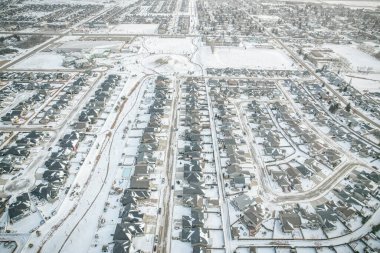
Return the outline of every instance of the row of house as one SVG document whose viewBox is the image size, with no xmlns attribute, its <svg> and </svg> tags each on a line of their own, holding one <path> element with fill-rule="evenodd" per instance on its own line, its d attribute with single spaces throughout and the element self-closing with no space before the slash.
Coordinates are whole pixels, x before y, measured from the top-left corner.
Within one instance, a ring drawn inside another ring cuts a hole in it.
<svg viewBox="0 0 380 253">
<path fill-rule="evenodd" d="M 3 115 L 2 120 L 5 121 L 11 121 L 16 117 L 20 118 L 25 116 L 30 109 L 32 105 L 38 102 L 42 102 L 53 88 L 52 85 L 52 81 L 57 82 L 64 82 L 68 80 L 70 76 L 69 74 L 57 73 L 28 72 L 27 72 L 2 72 L 0 75 L 0 80 L 5 81 L 12 81 L 12 82 L 0 90 L 0 108 L 3 108 L 9 105 L 20 92 L 28 92 L 27 94 L 29 98 L 21 102 L 5 115 Z"/>
<path fill-rule="evenodd" d="M 150 176 L 154 171 L 156 162 L 156 158 L 153 157 L 153 152 L 158 151 L 160 145 L 155 135 L 161 131 L 161 120 L 165 114 L 165 108 L 170 102 L 170 93 L 167 84 L 171 81 L 168 79 L 159 75 L 155 81 L 154 100 L 148 110 L 150 117 L 148 124 L 144 129 L 135 159 L 135 164 L 133 172 L 130 178 L 129 187 L 125 189 L 122 197 L 120 200 L 122 207 L 119 214 L 121 221 L 117 225 L 113 237 L 114 246 L 113 253 L 123 253 L 134 252 L 134 247 L 132 243 L 132 239 L 137 236 L 143 236 L 145 232 L 144 214 L 138 208 L 139 205 L 143 205 L 143 202 L 150 198 L 152 188 Z"/>
<path fill-rule="evenodd" d="M 206 190 L 204 168 L 206 163 L 212 162 L 206 156 L 205 145 L 213 145 L 206 140 L 204 130 L 210 128 L 208 105 L 206 97 L 206 91 L 201 79 L 189 78 L 182 84 L 181 112 L 180 124 L 183 129 L 182 141 L 184 146 L 178 148 L 178 159 L 183 165 L 183 174 L 184 186 L 182 190 L 182 205 L 191 209 L 190 215 L 183 215 L 181 223 L 182 227 L 182 231 L 180 235 L 180 240 L 191 244 L 194 253 L 206 252 L 206 248 L 210 246 L 210 241 L 208 231 L 204 228 L 205 222 L 205 212 L 204 214 L 206 200 L 205 191 Z"/>
<path fill-rule="evenodd" d="M 300 125 L 300 120 L 291 114 L 287 106 L 284 106 L 278 102 L 274 102 L 271 106 L 272 113 L 274 113 L 277 121 L 281 123 L 285 123 L 287 127 L 284 129 L 291 139 L 299 139 L 299 141 L 294 141 L 301 150 L 304 150 L 299 146 L 306 146 L 308 150 L 307 153 L 310 157 L 313 157 L 321 163 L 331 168 L 335 167 L 341 162 L 342 156 L 339 152 L 333 149 L 328 147 L 313 131 L 308 130 Z"/>
<path fill-rule="evenodd" d="M 275 124 L 269 113 L 268 109 L 261 105 L 255 100 L 247 105 L 248 117 L 248 121 L 253 124 L 252 127 L 252 132 L 258 137 L 262 138 L 264 140 L 259 142 L 263 147 L 264 154 L 269 157 L 275 161 L 281 160 L 289 155 L 286 148 L 291 146 L 287 139 L 285 137 L 275 125 Z"/>
<path fill-rule="evenodd" d="M 74 128 L 80 131 L 87 131 L 91 129 L 91 125 L 95 123 L 100 115 L 104 110 L 106 106 L 107 102 L 110 98 L 114 89 L 118 84 L 120 80 L 120 76 L 116 75 L 109 75 L 106 80 L 103 81 L 99 88 L 95 92 L 95 94 L 88 102 L 81 112 L 79 116 L 78 121 L 75 125 Z"/>
<path fill-rule="evenodd" d="M 291 92 L 294 97 L 294 101 L 302 105 L 302 111 L 306 113 L 314 116 L 312 120 L 313 121 L 320 126 L 327 127 L 330 129 L 329 134 L 334 138 L 349 143 L 350 147 L 350 151 L 356 153 L 360 156 L 366 158 L 368 157 L 377 158 L 379 152 L 377 148 L 366 143 L 362 139 L 363 137 L 360 138 L 350 132 L 349 128 L 352 128 L 356 133 L 359 129 L 363 134 L 371 132 L 373 128 L 367 124 L 359 122 L 357 118 L 351 113 L 346 110 L 346 108 L 338 108 L 337 112 L 334 113 L 333 117 L 338 117 L 346 124 L 344 126 L 340 124 L 335 120 L 331 118 L 332 116 L 326 112 L 328 107 L 334 103 L 334 99 L 329 92 L 325 91 L 321 85 L 316 84 L 313 82 L 304 82 L 303 84 L 309 91 L 316 101 L 320 100 L 324 103 L 317 104 L 311 99 L 309 95 L 294 82 L 287 80 L 284 85 L 289 87 Z"/>
<path fill-rule="evenodd" d="M 18 123 L 20 119 L 24 119 L 27 115 L 32 109 L 35 105 L 40 104 L 44 102 L 48 95 L 48 92 L 44 89 L 39 89 L 37 92 L 30 97 L 24 101 L 19 102 L 19 103 L 3 116 L 1 117 L 1 121 L 6 122 Z"/>
<path fill-rule="evenodd" d="M 59 82 L 69 80 L 70 76 L 70 73 L 56 72 L 47 73 L 43 72 L 15 72 L 7 71 L 5 72 L 1 72 L 0 75 L 0 80 L 3 81 L 13 81 L 25 83 L 35 82 L 50 81 L 57 81 Z"/>
<path fill-rule="evenodd" d="M 380 118 L 380 111 L 377 102 L 372 98 L 366 94 L 363 94 L 356 89 L 351 83 L 347 83 L 344 79 L 334 72 L 327 71 L 323 71 L 321 74 L 328 80 L 331 85 L 335 86 L 340 93 L 344 96 L 349 98 L 350 101 L 356 106 L 362 109 L 363 111 L 370 112 L 374 118 Z"/>
<path fill-rule="evenodd" d="M 343 189 L 334 189 L 334 194 L 343 202 L 353 206 L 358 212 L 362 212 L 363 207 L 367 207 L 373 212 L 377 209 L 379 205 L 373 200 L 379 200 L 378 194 L 380 190 L 378 185 L 379 181 L 379 174 L 374 171 L 369 173 L 369 172 L 363 170 L 361 171 L 354 171 L 349 177 L 351 184 L 347 184 Z M 363 213 L 361 214 L 364 216 L 367 214 Z"/>
<path fill-rule="evenodd" d="M 56 121 L 57 117 L 60 115 L 61 111 L 65 109 L 69 104 L 72 100 L 75 94 L 78 94 L 84 85 L 86 85 L 86 81 L 84 77 L 78 77 L 73 83 L 68 85 L 64 88 L 63 93 L 61 96 L 59 96 L 58 100 L 53 103 L 49 109 L 45 109 L 45 111 L 42 117 L 39 122 L 39 123 L 43 124 L 47 124 L 47 123 Z"/>
<path fill-rule="evenodd" d="M 213 8 L 208 8 L 207 2 L 197 2 L 196 5 L 198 13 L 198 26 L 197 28 L 202 35 L 208 35 L 206 36 L 215 35 L 215 36 L 222 35 L 220 36 L 229 35 L 256 35 L 262 33 L 262 28 L 254 22 L 252 17 L 247 14 L 234 3 L 225 4 L 224 2 L 213 3 Z"/>
<path fill-rule="evenodd" d="M 46 168 L 41 177 L 46 181 L 39 184 L 31 191 L 31 194 L 42 200 L 46 200 L 50 202 L 54 201 L 57 199 L 60 188 L 64 186 L 68 177 L 69 173 L 68 171 L 70 167 L 70 160 L 76 155 L 79 144 L 83 140 L 85 136 L 83 132 L 79 130 L 74 130 L 71 132 L 66 134 L 59 140 L 58 149 L 51 153 L 50 157 L 46 160 L 44 164 Z M 109 94 L 119 82 L 120 76 L 110 75 L 101 85 L 101 87 L 106 86 L 110 83 L 112 83 L 112 89 L 109 90 Z M 85 81 L 84 78 L 79 77 L 73 84 L 74 87 L 83 86 Z M 91 101 L 86 104 L 89 105 Z"/>
<path fill-rule="evenodd" d="M 19 170 L 20 166 L 23 162 L 25 160 L 29 157 L 30 153 L 30 149 L 36 146 L 41 143 L 46 135 L 46 133 L 39 132 L 35 131 L 32 131 L 28 133 L 20 133 L 17 137 L 13 144 L 7 146 L 0 150 L 0 174 L 6 174 L 10 173 L 15 170 Z"/>
<path fill-rule="evenodd" d="M 261 96 L 255 92 L 257 92 L 256 87 L 261 85 L 261 83 L 250 80 L 238 80 L 238 81 L 231 79 L 226 80 L 222 79 L 210 79 L 209 84 L 211 88 L 210 93 L 214 115 L 214 119 L 216 126 L 218 141 L 218 147 L 221 159 L 226 160 L 226 164 L 222 164 L 222 168 L 224 179 L 230 182 L 230 186 L 237 190 L 242 190 L 247 187 L 250 187 L 251 181 L 254 176 L 252 161 L 252 158 L 248 152 L 248 147 L 244 135 L 247 135 L 236 122 L 238 120 L 238 109 L 230 101 L 231 98 L 239 98 L 241 93 L 247 94 L 249 97 L 254 96 Z M 275 94 L 269 90 L 272 89 L 271 84 L 268 84 L 267 89 L 268 93 Z"/>
<path fill-rule="evenodd" d="M 31 154 L 31 149 L 42 143 L 48 135 L 46 133 L 33 131 L 26 133 L 19 133 L 15 139 L 13 144 L 4 148 L 0 152 L 0 174 L 8 174 L 21 169 L 24 162 Z M 0 217 L 5 211 L 8 204 L 8 216 L 11 223 L 15 222 L 30 214 L 31 210 L 31 206 L 30 197 L 28 192 L 23 192 L 25 193 L 20 194 L 8 203 L 8 199 L 9 201 L 11 197 L 10 195 L 6 200 L 1 202 L 1 206 Z"/>
<path fill-rule="evenodd" d="M 380 176 L 377 172 L 368 172 L 364 170 L 356 171 L 349 177 L 353 184 L 348 184 L 342 189 L 334 189 L 333 191 L 334 195 L 338 197 L 338 200 L 331 200 L 319 205 L 314 206 L 315 212 L 314 214 L 303 209 L 298 205 L 294 208 L 288 209 L 279 213 L 279 217 L 282 226 L 283 232 L 290 233 L 299 228 L 316 229 L 321 228 L 326 232 L 334 230 L 337 228 L 337 222 L 349 223 L 348 221 L 358 215 L 366 218 L 368 214 L 363 212 L 364 207 L 370 208 L 371 212 L 375 212 L 379 206 L 378 201 L 373 201 L 374 199 L 378 199 Z"/>
<path fill-rule="evenodd" d="M 289 77 L 293 76 L 302 77 L 306 77 L 310 75 L 307 71 L 293 70 L 277 70 L 279 69 L 273 70 L 252 69 L 242 68 L 206 68 L 206 72 L 208 75 L 215 76 L 230 76 L 243 77 L 241 76 L 248 77 L 259 77 L 257 76 L 264 77 Z"/>
</svg>

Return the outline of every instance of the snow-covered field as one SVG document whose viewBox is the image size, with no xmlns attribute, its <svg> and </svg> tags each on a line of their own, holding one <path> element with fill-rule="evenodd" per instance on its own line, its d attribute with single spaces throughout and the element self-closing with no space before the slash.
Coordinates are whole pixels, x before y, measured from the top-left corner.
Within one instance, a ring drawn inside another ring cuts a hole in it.
<svg viewBox="0 0 380 253">
<path fill-rule="evenodd" d="M 133 33 L 144 34 L 152 34 L 156 33 L 158 28 L 158 24 L 121 24 L 116 26 L 110 30 L 110 34 L 123 34 L 130 33 L 135 34 Z"/>
<path fill-rule="evenodd" d="M 90 49 L 94 48 L 99 49 L 115 49 L 115 50 L 119 49 L 125 44 L 121 41 L 68 41 L 56 48 L 59 50 L 71 50 Z"/>
<path fill-rule="evenodd" d="M 351 65 L 351 70 L 356 71 L 359 69 L 367 70 L 369 68 L 373 70 L 374 71 L 380 71 L 380 61 L 378 60 L 374 57 L 361 51 L 353 45 L 341 45 L 329 44 L 325 44 L 324 47 L 332 49 L 335 52 L 342 57 L 346 58 Z"/>
<path fill-rule="evenodd" d="M 214 47 L 216 48 L 213 54 L 210 47 L 202 47 L 200 50 L 200 55 L 202 63 L 207 67 L 222 68 L 232 67 L 233 68 L 250 68 L 275 69 L 292 70 L 296 69 L 293 62 L 286 54 L 279 50 L 274 49 L 260 48 L 250 48 L 246 49 L 242 48 Z"/>
<path fill-rule="evenodd" d="M 194 50 L 194 46 L 192 43 L 192 39 L 190 38 L 164 38 L 154 37 L 150 37 L 146 39 L 145 44 L 146 48 L 152 53 L 162 53 L 183 54 L 189 54 L 193 52 Z"/>
<path fill-rule="evenodd" d="M 11 67 L 13 69 L 20 69 L 18 68 L 27 69 L 48 69 L 46 70 L 53 69 L 64 69 L 66 68 L 61 65 L 63 64 L 64 56 L 51 52 L 39 52 L 24 60 L 16 64 Z"/>
<path fill-rule="evenodd" d="M 380 92 L 380 74 L 366 74 L 350 73 L 349 76 L 345 76 L 345 81 L 350 82 L 351 80 L 351 85 L 361 92 L 365 90 L 369 91 L 370 92 Z"/>
</svg>

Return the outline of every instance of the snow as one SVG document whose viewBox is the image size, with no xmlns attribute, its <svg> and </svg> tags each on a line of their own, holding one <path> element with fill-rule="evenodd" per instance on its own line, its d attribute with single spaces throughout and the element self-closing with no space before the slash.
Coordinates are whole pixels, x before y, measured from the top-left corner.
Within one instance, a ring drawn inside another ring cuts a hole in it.
<svg viewBox="0 0 380 253">
<path fill-rule="evenodd" d="M 293 238 L 292 237 L 292 233 L 284 233 L 282 229 L 282 226 L 279 220 L 276 220 L 274 228 L 273 238 L 284 239 L 284 238 L 289 239 Z"/>
<path fill-rule="evenodd" d="M 206 228 L 217 229 L 221 228 L 222 227 L 222 223 L 220 214 L 214 213 L 208 213 L 207 215 L 207 219 L 206 219 L 204 227 Z"/>
<path fill-rule="evenodd" d="M 297 253 L 314 253 L 316 252 L 314 248 L 303 248 L 299 247 L 301 248 L 297 248 Z"/>
<path fill-rule="evenodd" d="M 327 238 L 325 237 L 321 228 L 319 228 L 315 230 L 309 229 L 301 229 L 304 237 L 304 239 L 323 239 Z"/>
<path fill-rule="evenodd" d="M 334 247 L 337 253 L 343 252 L 341 253 L 348 253 L 353 252 L 349 246 L 347 245 L 342 245 Z"/>
<path fill-rule="evenodd" d="M 324 44 L 323 46 L 331 49 L 335 52 L 342 57 L 346 58 L 349 62 L 353 71 L 356 71 L 361 68 L 366 68 L 364 69 L 370 68 L 374 71 L 380 71 L 380 61 L 378 60 L 374 57 L 361 51 L 354 45 L 344 45 L 328 44 Z"/>
<path fill-rule="evenodd" d="M 212 247 L 215 248 L 222 248 L 224 247 L 223 232 L 222 230 L 210 230 L 208 231 L 210 240 L 211 244 L 212 242 Z"/>
<path fill-rule="evenodd" d="M 135 34 L 153 34 L 157 33 L 158 25 L 159 24 L 119 24 L 112 28 L 109 33 L 112 34 L 128 34 L 126 33 Z"/>
<path fill-rule="evenodd" d="M 56 49 L 60 50 L 64 50 L 73 49 L 71 50 L 80 49 L 90 49 L 94 48 L 99 49 L 119 49 L 123 46 L 124 42 L 120 41 L 99 41 L 101 40 L 93 41 L 78 41 L 72 40 L 70 41 L 66 41 Z"/>
<path fill-rule="evenodd" d="M 17 247 L 18 246 L 14 243 L 9 244 L 9 242 L 7 242 L 3 241 L 5 242 L 0 242 L 0 252 L 5 253 L 11 253 L 15 252 L 15 251 Z"/>
<path fill-rule="evenodd" d="M 11 230 L 15 230 L 19 233 L 28 233 L 40 226 L 40 222 L 44 221 L 39 212 L 34 212 L 20 220 L 7 227 L 7 228 Z"/>
<path fill-rule="evenodd" d="M 168 54 L 166 53 L 177 54 L 189 54 L 193 52 L 194 50 L 194 46 L 192 42 L 191 38 L 166 38 L 152 37 L 148 37 L 145 42 L 145 45 L 149 52 L 153 53 Z"/>
<path fill-rule="evenodd" d="M 260 48 L 249 48 L 245 50 L 242 48 L 215 47 L 215 51 L 213 55 L 210 47 L 205 46 L 200 48 L 200 54 L 201 60 L 205 67 L 224 68 L 230 67 L 233 68 L 249 68 L 253 69 L 257 68 L 266 69 L 277 69 L 292 70 L 296 69 L 292 61 L 286 54 L 281 51 L 276 49 Z"/>
<path fill-rule="evenodd" d="M 259 253 L 274 253 L 276 252 L 275 248 L 256 248 L 256 252 Z"/>
<path fill-rule="evenodd" d="M 337 4 L 344 5 L 350 7 L 357 7 L 361 8 L 372 7 L 376 7 L 380 6 L 380 3 L 377 1 L 370 1 L 346 0 L 342 1 L 336 0 L 332 1 L 328 0 L 322 0 L 322 2 L 330 4 Z M 320 2 L 319 0 L 318 2 Z"/>
<path fill-rule="evenodd" d="M 67 69 L 64 67 L 62 67 L 64 56 L 51 52 L 39 52 L 24 60 L 12 66 L 11 69 L 44 69 L 48 70 L 55 69 Z"/>
<path fill-rule="evenodd" d="M 183 206 L 176 205 L 174 206 L 173 215 L 173 220 L 178 219 L 182 219 L 182 216 L 191 216 L 191 209 L 187 207 Z"/>
<path fill-rule="evenodd" d="M 348 82 L 352 81 L 350 82 L 353 87 L 361 92 L 363 92 L 366 90 L 370 92 L 380 92 L 380 74 L 363 74 L 353 73 L 349 73 L 345 75 L 345 80 Z M 379 64 L 380 66 L 380 61 Z"/>
<path fill-rule="evenodd" d="M 193 251 L 193 250 L 190 243 L 184 242 L 177 240 L 172 240 L 171 245 L 171 252 L 174 253 L 180 252 L 183 253 L 192 253 Z"/>
<path fill-rule="evenodd" d="M 164 55 L 153 55 L 148 57 L 144 59 L 142 63 L 145 67 L 161 73 L 170 73 L 174 72 L 179 73 L 187 73 L 195 69 L 193 64 L 189 61 L 189 59 L 183 56 L 175 55 L 168 55 L 162 54 Z"/>
<path fill-rule="evenodd" d="M 257 18 L 261 21 L 278 21 L 280 18 L 278 16 L 262 15 L 256 15 Z"/>
</svg>

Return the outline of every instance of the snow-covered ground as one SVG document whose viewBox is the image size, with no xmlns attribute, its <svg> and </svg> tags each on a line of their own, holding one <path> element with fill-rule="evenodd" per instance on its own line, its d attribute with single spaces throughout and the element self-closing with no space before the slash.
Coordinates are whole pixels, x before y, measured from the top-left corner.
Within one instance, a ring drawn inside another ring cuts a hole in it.
<svg viewBox="0 0 380 253">
<path fill-rule="evenodd" d="M 112 34 L 125 34 L 129 33 L 134 34 L 152 34 L 157 33 L 158 25 L 159 24 L 119 24 L 112 28 L 109 33 Z"/>
<path fill-rule="evenodd" d="M 351 81 L 351 85 L 355 88 L 361 92 L 365 91 L 366 90 L 370 92 L 380 92 L 380 74 L 372 74 L 352 73 L 347 73 L 347 75 L 345 75 L 345 79 L 348 83 L 349 82 Z M 380 66 L 380 62 L 379 60 L 379 64 Z"/>
<path fill-rule="evenodd" d="M 346 58 L 351 65 L 351 70 L 356 71 L 361 70 L 366 71 L 367 69 L 375 71 L 380 71 L 380 61 L 378 60 L 374 57 L 370 55 L 365 53 L 357 48 L 356 45 L 344 45 L 328 44 L 324 44 L 325 49 L 326 48 L 330 48 L 331 49 L 339 55 L 344 58 Z"/>
<path fill-rule="evenodd" d="M 64 56 L 61 55 L 56 53 L 50 52 L 40 52 L 35 54 L 30 57 L 25 59 L 18 63 L 17 63 L 10 68 L 15 69 L 44 69 L 48 70 L 55 69 L 66 69 L 66 68 L 62 66 L 64 60 Z"/>
<path fill-rule="evenodd" d="M 93 41 L 77 41 L 73 40 L 71 41 L 67 41 L 58 47 L 57 46 L 57 50 L 73 50 L 90 49 L 94 48 L 99 49 L 107 49 L 120 50 L 124 43 L 125 42 L 119 41 L 99 41 L 101 40 Z"/>
<path fill-rule="evenodd" d="M 379 6 L 380 6 L 380 2 L 378 1 L 369 1 L 351 0 L 322 0 L 317 2 L 322 2 L 330 4 L 336 4 L 343 5 L 348 7 L 363 8 L 375 8 Z"/>
<path fill-rule="evenodd" d="M 205 67 L 224 68 L 230 67 L 231 68 L 272 69 L 295 70 L 296 68 L 293 62 L 286 54 L 281 51 L 276 49 L 260 48 L 251 48 L 243 49 L 245 48 L 222 47 L 215 47 L 213 54 L 211 48 L 212 47 L 205 46 L 200 48 L 200 53 L 201 61 Z"/>
<path fill-rule="evenodd" d="M 181 73 L 186 74 L 190 71 L 194 71 L 195 69 L 195 65 L 189 61 L 189 59 L 183 56 L 175 55 L 167 55 L 164 54 L 160 55 L 153 55 L 146 58 L 142 61 L 142 64 L 147 68 L 162 73 Z"/>
<path fill-rule="evenodd" d="M 145 45 L 149 52 L 154 53 L 165 54 L 169 53 L 174 54 L 189 54 L 193 52 L 194 50 L 194 46 L 192 43 L 192 38 L 169 38 L 151 37 L 147 37 L 145 41 Z"/>
</svg>

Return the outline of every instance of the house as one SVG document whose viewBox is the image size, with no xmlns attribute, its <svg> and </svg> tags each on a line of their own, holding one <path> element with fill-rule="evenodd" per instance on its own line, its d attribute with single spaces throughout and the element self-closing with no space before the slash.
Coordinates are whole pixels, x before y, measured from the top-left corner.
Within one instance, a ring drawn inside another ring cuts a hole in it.
<svg viewBox="0 0 380 253">
<path fill-rule="evenodd" d="M 150 187 L 150 180 L 148 178 L 140 176 L 132 176 L 130 180 L 130 189 L 148 190 Z"/>
<path fill-rule="evenodd" d="M 192 171 L 190 172 L 184 172 L 184 176 L 186 180 L 189 184 L 198 184 L 203 182 L 203 173 L 198 171 Z"/>
<path fill-rule="evenodd" d="M 141 153 L 148 152 L 152 152 L 157 150 L 158 148 L 158 144 L 156 143 L 141 143 L 139 146 L 138 152 Z"/>
<path fill-rule="evenodd" d="M 142 143 L 156 143 L 157 141 L 157 140 L 154 134 L 146 133 L 144 133 L 142 139 Z"/>
<path fill-rule="evenodd" d="M 137 204 L 137 198 L 133 196 L 130 193 L 132 192 L 128 192 L 128 194 L 124 194 L 121 198 L 120 201 L 122 204 L 124 206 L 128 204 L 138 205 Z"/>
<path fill-rule="evenodd" d="M 1 161 L 0 164 L 0 175 L 3 174 L 7 173 L 11 173 L 14 169 L 14 165 L 13 167 L 12 163 L 5 161 Z"/>
<path fill-rule="evenodd" d="M 191 252 L 196 253 L 206 253 L 208 252 L 206 247 L 204 246 L 194 246 L 193 249 L 193 251 Z"/>
<path fill-rule="evenodd" d="M 129 223 L 136 223 L 143 222 L 144 214 L 137 210 L 130 210 L 127 212 L 123 212 L 122 217 L 121 215 L 122 221 L 122 222 Z"/>
<path fill-rule="evenodd" d="M 127 216 L 129 212 L 134 211 L 138 211 L 137 209 L 137 205 L 132 203 L 127 203 L 127 204 L 123 206 L 124 207 L 120 210 L 119 214 L 119 218 L 122 218 L 123 216 Z"/>
<path fill-rule="evenodd" d="M 288 233 L 295 231 L 293 230 L 299 228 L 300 228 L 302 223 L 301 220 L 301 219 L 298 214 L 292 211 L 280 211 L 279 217 L 282 224 L 282 226 L 283 232 Z"/>
<path fill-rule="evenodd" d="M 114 242 L 116 243 L 115 244 L 113 248 L 113 253 L 126 253 L 135 252 L 132 245 L 131 240 L 118 240 Z M 108 250 L 107 251 L 108 253 Z"/>
<path fill-rule="evenodd" d="M 139 164 L 135 166 L 134 171 L 134 175 L 137 176 L 149 176 L 154 170 L 152 165 L 148 164 Z"/>
<path fill-rule="evenodd" d="M 74 129 L 80 131 L 90 131 L 91 129 L 91 124 L 90 126 L 89 122 L 85 122 L 87 121 L 83 122 L 76 122 L 74 125 Z"/>
<path fill-rule="evenodd" d="M 209 243 L 208 239 L 208 235 L 206 230 L 202 228 L 198 227 L 194 228 L 185 228 L 182 230 L 181 237 L 181 241 L 186 242 L 191 242 L 192 247 L 197 246 L 202 246 L 207 247 Z"/>
<path fill-rule="evenodd" d="M 140 190 L 126 189 L 124 192 L 124 193 L 123 197 L 130 196 L 136 199 L 137 200 L 142 200 L 150 198 L 151 193 L 147 190 Z"/>
<path fill-rule="evenodd" d="M 349 219 L 353 218 L 353 217 L 356 213 L 354 209 L 346 206 L 339 206 L 341 207 L 337 207 L 335 210 L 336 213 L 345 220 L 349 220 Z"/>
<path fill-rule="evenodd" d="M 26 158 L 29 156 L 30 152 L 27 148 L 28 147 L 22 146 L 11 146 L 13 147 L 5 148 L 0 151 L 0 156 L 5 156 L 9 155 L 21 157 Z"/>
<path fill-rule="evenodd" d="M 68 163 L 65 161 L 59 160 L 55 160 L 54 158 L 50 158 L 45 162 L 45 166 L 50 170 L 67 170 L 68 168 Z"/>
<path fill-rule="evenodd" d="M 236 188 L 244 188 L 249 185 L 251 181 L 250 178 L 251 177 L 248 177 L 243 174 L 235 175 L 234 174 L 230 177 L 232 180 L 232 185 Z"/>
<path fill-rule="evenodd" d="M 301 208 L 299 209 L 301 216 L 302 227 L 305 227 L 314 230 L 318 229 L 321 225 L 320 219 L 318 214 L 308 212 L 304 209 Z"/>
<path fill-rule="evenodd" d="M 200 185 L 196 184 L 191 184 L 188 186 L 184 186 L 183 189 L 183 195 L 199 195 L 204 196 L 205 194 L 204 189 L 205 188 Z"/>
<path fill-rule="evenodd" d="M 205 222 L 204 218 L 204 214 L 202 210 L 193 208 L 191 210 L 191 216 L 182 216 L 182 227 L 184 228 L 188 228 L 203 227 Z"/>
<path fill-rule="evenodd" d="M 246 225 L 249 230 L 250 236 L 254 236 L 256 233 L 260 228 L 263 220 L 264 214 L 262 209 L 260 205 L 252 205 L 244 212 L 242 220 Z"/>
<path fill-rule="evenodd" d="M 12 196 L 9 196 L 5 198 L 0 198 L 0 216 L 1 218 L 6 209 L 6 206 L 8 202 L 11 197 Z"/>
<path fill-rule="evenodd" d="M 31 192 L 31 194 L 35 196 L 39 199 L 44 199 L 50 202 L 52 202 L 58 197 L 59 189 L 56 185 L 50 184 L 45 184 L 41 183 L 35 187 Z"/>
<path fill-rule="evenodd" d="M 204 167 L 204 162 L 201 160 L 191 160 L 190 163 L 188 163 L 184 164 L 184 172 L 197 171 L 202 171 L 202 170 Z"/>
<path fill-rule="evenodd" d="M 240 211 L 243 211 L 251 205 L 255 203 L 255 201 L 249 196 L 245 194 L 243 194 L 239 196 L 234 198 L 231 202 L 231 203 L 235 208 L 236 209 Z"/>
<path fill-rule="evenodd" d="M 8 209 L 8 213 L 10 218 L 11 223 L 13 223 L 21 219 L 26 216 L 30 213 L 31 204 L 30 199 L 28 193 L 24 193 L 16 197 L 16 200 L 12 203 L 10 205 Z"/>
<path fill-rule="evenodd" d="M 60 170 L 46 170 L 43 174 L 43 178 L 48 182 L 54 185 L 62 185 L 66 182 L 67 176 L 68 176 L 66 171 Z"/>
<path fill-rule="evenodd" d="M 136 158 L 135 159 L 135 164 L 154 164 L 156 160 L 156 158 L 154 158 L 151 152 L 140 152 L 142 153 L 138 153 Z"/>
<path fill-rule="evenodd" d="M 115 230 L 113 238 L 114 241 L 129 241 L 131 240 L 133 236 L 142 236 L 144 233 L 145 228 L 145 224 L 143 223 L 131 223 L 128 222 L 124 223 L 118 223 Z"/>
<path fill-rule="evenodd" d="M 203 209 L 205 206 L 203 202 L 204 202 L 204 200 L 203 196 L 196 194 L 184 194 L 182 198 L 182 204 L 187 207 L 194 208 Z"/>
</svg>

